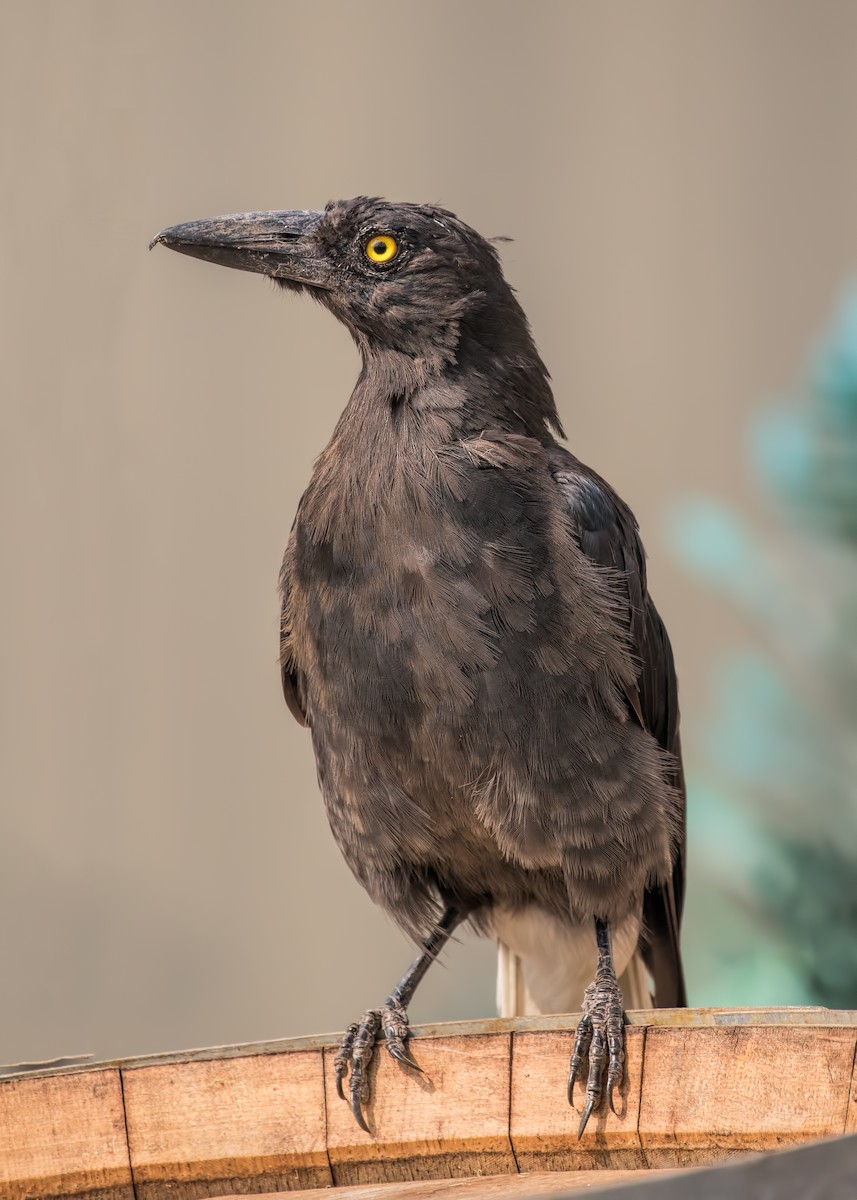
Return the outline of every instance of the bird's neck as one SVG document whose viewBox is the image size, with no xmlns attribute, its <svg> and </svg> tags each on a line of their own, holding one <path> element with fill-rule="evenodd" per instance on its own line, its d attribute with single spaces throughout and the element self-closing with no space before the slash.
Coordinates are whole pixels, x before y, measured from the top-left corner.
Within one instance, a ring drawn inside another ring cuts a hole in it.
<svg viewBox="0 0 857 1200">
<path fill-rule="evenodd" d="M 443 441 L 490 428 L 542 439 L 549 436 L 552 430 L 562 433 L 547 370 L 529 337 L 496 348 L 463 330 L 453 353 L 416 355 L 384 347 L 360 346 L 364 366 L 344 418 L 352 417 L 378 427 L 390 424 L 403 430 L 413 422 L 419 427 L 430 426 Z"/>
<path fill-rule="evenodd" d="M 439 367 L 431 361 L 393 351 L 364 352 L 364 368 L 328 444 L 317 461 L 311 484 L 301 503 L 301 519 L 319 540 L 328 537 L 334 517 L 340 537 L 360 537 L 402 487 L 433 478 L 440 453 L 461 440 L 486 433 L 524 436 L 546 443 L 553 429 L 561 432 L 546 371 L 534 348 L 531 354 L 493 351 L 486 346 L 464 346 L 453 361 Z"/>
</svg>

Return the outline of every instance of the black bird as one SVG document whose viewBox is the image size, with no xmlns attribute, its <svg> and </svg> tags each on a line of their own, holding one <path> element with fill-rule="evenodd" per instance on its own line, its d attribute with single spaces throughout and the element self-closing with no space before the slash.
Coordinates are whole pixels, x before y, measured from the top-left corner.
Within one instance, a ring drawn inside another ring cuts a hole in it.
<svg viewBox="0 0 857 1200">
<path fill-rule="evenodd" d="M 349 1027 L 336 1060 L 338 1092 L 349 1073 L 353 1114 L 365 1130 L 369 1062 L 381 1031 L 390 1054 L 410 1066 L 407 1006 L 422 977 L 455 928 L 465 920 L 507 945 L 520 961 L 527 990 L 539 1011 L 570 1011 L 584 1001 L 570 1069 L 569 1100 L 579 1071 L 587 1076 L 580 1134 L 605 1088 L 611 1105 L 624 1068 L 624 1014 L 618 975 L 641 957 L 658 1007 L 686 1005 L 678 944 L 683 885 L 684 798 L 675 671 L 669 639 L 647 590 L 645 562 L 635 517 L 610 486 L 553 438 L 563 434 L 545 367 L 493 245 L 443 208 L 359 197 L 315 211 L 248 213 L 191 222 L 165 230 L 153 241 L 202 259 L 270 276 L 288 290 L 308 291 L 347 326 L 363 356 L 359 380 L 299 504 L 282 566 L 282 681 L 288 707 L 311 732 L 323 797 L 335 839 L 360 884 L 424 949 L 385 1003 Z"/>
</svg>

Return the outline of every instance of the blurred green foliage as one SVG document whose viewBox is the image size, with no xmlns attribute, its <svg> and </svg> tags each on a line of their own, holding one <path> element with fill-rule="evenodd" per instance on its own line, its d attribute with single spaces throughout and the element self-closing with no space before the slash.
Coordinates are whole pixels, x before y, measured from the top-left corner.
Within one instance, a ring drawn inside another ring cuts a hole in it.
<svg viewBox="0 0 857 1200">
<path fill-rule="evenodd" d="M 712 683 L 712 710 L 701 744 L 691 750 L 689 769 L 689 833 L 692 876 L 685 950 L 693 1004 L 815 1004 L 857 1008 L 857 285 L 845 292 L 831 323 L 811 353 L 803 381 L 792 398 L 759 414 L 750 431 L 751 457 L 775 516 L 775 528 L 763 535 L 727 507 L 711 499 L 690 499 L 672 522 L 673 541 L 683 561 L 701 581 L 727 595 L 757 628 L 756 649 L 738 649 L 721 662 Z"/>
</svg>

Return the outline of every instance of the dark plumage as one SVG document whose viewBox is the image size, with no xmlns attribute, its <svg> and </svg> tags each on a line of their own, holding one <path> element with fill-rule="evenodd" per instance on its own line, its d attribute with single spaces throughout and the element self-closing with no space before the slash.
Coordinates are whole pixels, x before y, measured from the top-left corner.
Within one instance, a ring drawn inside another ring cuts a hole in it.
<svg viewBox="0 0 857 1200">
<path fill-rule="evenodd" d="M 283 562 L 282 668 L 285 697 L 293 714 L 310 728 L 329 822 L 347 863 L 370 895 L 427 948 L 386 1004 L 350 1028 L 337 1064 L 340 1083 L 351 1067 L 352 1105 L 361 1124 L 368 1094 L 365 1067 L 381 1025 L 392 1053 L 408 1062 L 406 1005 L 419 979 L 456 924 L 465 918 L 513 948 L 534 1004 L 547 1012 L 578 1006 L 582 986 L 598 972 L 587 992 L 571 1075 L 590 1053 L 585 1120 L 601 1095 L 601 1072 L 609 1059 L 608 1096 L 622 1072 L 621 999 L 611 954 L 610 930 L 620 973 L 639 947 L 652 978 L 657 1006 L 685 1004 L 677 937 L 682 897 L 683 790 L 675 674 L 668 636 L 647 591 L 644 555 L 632 512 L 606 483 L 555 441 L 561 429 L 547 374 L 493 246 L 453 215 L 439 208 L 362 198 L 329 204 L 323 213 L 245 214 L 178 226 L 155 239 L 186 253 L 270 275 L 288 289 L 308 290 L 350 329 L 363 357 L 361 375 L 300 503 Z"/>
</svg>

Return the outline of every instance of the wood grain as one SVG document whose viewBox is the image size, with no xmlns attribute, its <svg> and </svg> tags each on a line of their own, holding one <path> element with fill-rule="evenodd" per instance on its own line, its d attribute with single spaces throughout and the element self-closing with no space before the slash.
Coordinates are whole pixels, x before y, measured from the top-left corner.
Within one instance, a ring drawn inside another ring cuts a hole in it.
<svg viewBox="0 0 857 1200">
<path fill-rule="evenodd" d="M 130 1156 L 137 1200 L 190 1200 L 238 1192 L 280 1191 L 331 1186 L 332 1181 L 325 1145 L 325 1109 L 321 1051 L 300 1051 L 292 1053 L 127 1069 L 123 1076 Z"/>
<path fill-rule="evenodd" d="M 336 1185 L 517 1173 L 517 1168 L 509 1137 L 510 1038 L 508 1034 L 443 1039 L 412 1039 L 409 1047 L 424 1073 L 420 1074 L 399 1065 L 379 1045 L 371 1066 L 372 1101 L 366 1111 L 372 1135 L 358 1129 L 348 1106 L 335 1095 L 334 1049 L 325 1050 L 325 1075 L 328 1110 L 328 1153 Z"/>
<path fill-rule="evenodd" d="M 71 1075 L 35 1078 L 23 1077 L 0 1080 L 0 1196 L 5 1200 L 52 1200 L 56 1197 L 84 1197 L 88 1200 L 134 1200 L 126 1138 L 120 1072 L 112 1068 Z"/>
<path fill-rule="evenodd" d="M 843 1133 L 855 1052 L 855 1028 L 776 1025 L 763 1028 L 745 1026 L 687 1029 L 648 1028 L 639 1123 L 640 1140 L 650 1167 L 703 1165 L 739 1152 L 770 1150 L 809 1140 Z"/>
<path fill-rule="evenodd" d="M 575 1109 L 567 1101 L 567 1075 L 574 1039 L 573 1030 L 514 1034 L 512 1047 L 511 1140 L 519 1168 L 528 1171 L 568 1171 L 590 1168 L 636 1169 L 646 1165 L 637 1130 L 646 1029 L 629 1026 L 626 1030 L 626 1079 L 617 1095 L 617 1116 L 604 1105 L 591 1116 L 583 1137 L 578 1142 L 577 1132 L 584 1088 L 579 1082 L 575 1091 Z"/>
<path fill-rule="evenodd" d="M 576 1170 L 556 1173 L 524 1173 L 515 1176 L 505 1175 L 491 1177 L 450 1179 L 419 1182 L 359 1185 L 342 1187 L 329 1194 L 329 1200 L 516 1200 L 526 1198 L 530 1200 L 550 1196 L 564 1196 L 576 1191 L 583 1192 L 642 1180 L 666 1177 L 676 1172 L 666 1170 L 649 1170 L 641 1172 L 632 1170 Z M 320 1200 L 318 1191 L 292 1193 L 293 1200 Z M 268 1194 L 255 1200 L 277 1200 L 276 1195 Z M 233 1196 L 224 1200 L 238 1200 Z"/>
</svg>

